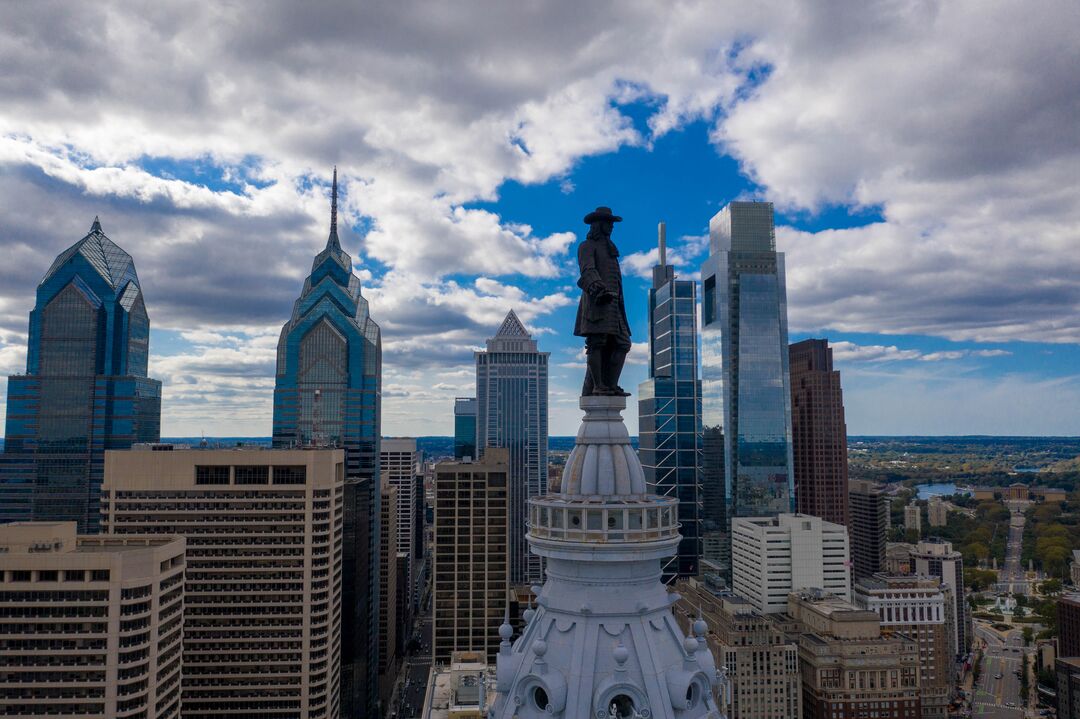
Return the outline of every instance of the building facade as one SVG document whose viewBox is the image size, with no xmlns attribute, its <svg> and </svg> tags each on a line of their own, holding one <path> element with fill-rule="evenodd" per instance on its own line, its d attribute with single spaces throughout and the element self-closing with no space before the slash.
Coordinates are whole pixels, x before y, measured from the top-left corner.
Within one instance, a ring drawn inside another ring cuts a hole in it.
<svg viewBox="0 0 1080 719">
<path fill-rule="evenodd" d="M 913 501 L 904 507 L 904 517 L 905 529 L 910 532 L 913 531 L 920 537 L 922 533 L 922 515 L 920 505 Z"/>
<path fill-rule="evenodd" d="M 0 716 L 140 716 L 155 719 L 179 718 L 185 550 L 183 538 L 162 535 L 117 537 L 97 535 L 77 536 L 76 522 L 16 522 L 0 525 L 0 651 L 3 679 L 0 683 Z"/>
<path fill-rule="evenodd" d="M 702 551 L 699 525 L 701 502 L 698 474 L 701 457 L 701 386 L 698 377 L 696 281 L 676 279 L 673 266 L 666 263 L 664 226 L 660 224 L 660 262 L 653 270 L 653 279 L 649 294 L 649 378 L 639 385 L 638 400 L 639 428 L 639 454 L 648 487 L 658 495 L 677 497 L 682 539 L 677 554 L 664 565 L 664 582 L 669 583 L 676 577 L 696 576 Z"/>
<path fill-rule="evenodd" d="M 433 591 L 432 653 L 434 662 L 447 662 L 454 651 L 479 651 L 493 661 L 498 647 L 498 628 L 503 619 L 509 582 L 509 547 L 510 451 L 502 448 L 489 448 L 480 462 L 446 462 L 437 464 L 435 469 L 434 538 L 432 555 Z"/>
<path fill-rule="evenodd" d="M 702 387 L 702 530 L 704 551 L 730 582 L 730 521 L 736 517 L 764 517 L 795 511 L 790 388 L 784 254 L 776 251 L 772 204 L 763 202 L 732 202 L 710 220 L 710 251 L 702 267 L 702 322 L 701 343 Z"/>
<path fill-rule="evenodd" d="M 416 438 L 389 437 L 381 439 L 380 454 L 380 481 L 396 488 L 396 506 L 388 513 L 384 511 L 383 515 L 391 518 L 396 524 L 396 547 L 390 548 L 392 561 L 400 551 L 409 556 L 410 592 L 413 586 L 416 568 L 412 566 L 414 559 L 418 562 L 422 547 L 414 546 L 415 534 L 414 522 L 422 522 L 422 517 L 416 514 L 416 499 L 418 466 L 421 460 Z"/>
<path fill-rule="evenodd" d="M 379 470 L 381 427 L 381 328 L 372 319 L 350 256 L 342 249 L 337 230 L 337 177 L 335 168 L 332 192 L 330 230 L 326 246 L 316 257 L 289 319 L 283 326 L 278 342 L 274 399 L 273 442 L 275 448 L 312 447 L 341 447 L 345 452 L 346 501 L 344 563 L 349 569 L 344 591 L 342 679 L 344 714 L 377 713 L 378 655 L 379 520 L 380 516 Z"/>
<path fill-rule="evenodd" d="M 744 598 L 693 578 L 677 581 L 674 590 L 680 596 L 673 609 L 682 630 L 689 632 L 697 618 L 703 618 L 708 628 L 706 639 L 717 665 L 726 668 L 730 685 L 727 708 L 730 719 L 797 719 L 802 716 L 802 687 L 797 644 L 788 638 L 768 616 L 760 613 Z"/>
<path fill-rule="evenodd" d="M 454 457 L 457 460 L 477 458 L 477 398 L 466 398 L 460 397 L 455 399 L 454 412 Z"/>
<path fill-rule="evenodd" d="M 909 576 L 893 576 L 882 573 L 874 577 L 859 579 L 853 588 L 855 606 L 873 611 L 880 617 L 882 634 L 897 632 L 917 642 L 920 665 L 920 690 L 923 719 L 943 719 L 948 716 L 949 697 L 954 665 L 950 639 L 951 625 L 948 621 L 947 602 L 951 601 L 951 595 L 942 589 L 940 581 L 936 578 Z"/>
<path fill-rule="evenodd" d="M 398 575 L 397 562 L 398 526 L 395 515 L 398 498 L 396 486 L 384 482 L 381 492 L 381 509 L 382 515 L 380 523 L 381 541 L 381 562 L 379 595 L 380 601 L 378 641 L 379 645 L 380 701 L 387 707 L 400 666 L 398 634 L 400 630 L 398 616 Z"/>
<path fill-rule="evenodd" d="M 1058 636 L 1058 655 L 1062 657 L 1080 657 L 1080 593 L 1071 592 L 1060 595 L 1057 600 Z"/>
<path fill-rule="evenodd" d="M 951 591 L 954 604 L 955 627 L 953 649 L 956 657 L 961 657 L 970 651 L 973 634 L 971 611 L 966 599 L 966 591 L 963 579 L 963 561 L 961 552 L 953 550 L 951 543 L 943 540 L 929 540 L 920 542 L 910 553 L 912 573 L 938 578 L 943 586 Z"/>
<path fill-rule="evenodd" d="M 930 527 L 940 527 L 947 525 L 947 510 L 945 502 L 939 498 L 932 498 L 928 500 L 927 507 L 928 522 Z"/>
<path fill-rule="evenodd" d="M 833 366 L 832 351 L 825 339 L 808 339 L 789 346 L 794 479 L 797 512 L 820 517 L 827 521 L 846 526 L 850 525 L 848 482 L 847 438 L 840 374 Z"/>
<path fill-rule="evenodd" d="M 735 593 L 747 599 L 756 610 L 762 613 L 785 612 L 788 605 L 788 596 L 791 592 L 811 588 L 823 589 L 849 601 L 851 595 L 851 578 L 848 558 L 849 542 L 846 528 L 809 515 L 782 514 L 774 517 L 733 519 L 732 528 L 732 586 Z"/>
<path fill-rule="evenodd" d="M 892 719 L 921 719 L 922 715 L 919 675 L 919 648 L 916 642 L 900 633 L 882 633 L 879 616 L 870 610 L 861 610 L 833 595 L 820 592 L 802 592 L 791 594 L 787 615 L 798 638 L 803 685 L 804 719 L 856 719 L 860 717 L 888 717 Z"/>
<path fill-rule="evenodd" d="M 1080 657 L 1061 657 L 1056 659 L 1055 664 L 1056 673 L 1057 715 L 1058 719 L 1080 719 Z"/>
<path fill-rule="evenodd" d="M 185 537 L 187 544 L 183 638 L 182 717 L 236 717 L 239 712 L 267 716 L 338 717 L 342 599 L 342 546 L 345 456 L 341 450 L 197 450 L 157 451 L 139 449 L 106 454 L 102 530 L 119 538 L 129 534 Z"/>
<path fill-rule="evenodd" d="M 542 580 L 542 565 L 540 557 L 529 553 L 525 539 L 527 501 L 546 490 L 548 442 L 548 352 L 541 352 L 512 309 L 493 338 L 488 340 L 484 351 L 475 352 L 477 403 L 477 452 L 481 458 L 489 448 L 503 448 L 509 450 L 509 541 L 510 581 L 514 583 L 536 582 Z"/>
<path fill-rule="evenodd" d="M 135 443 L 159 441 L 160 428 L 161 382 L 147 378 L 149 322 L 143 295 L 132 257 L 106 237 L 96 217 L 88 234 L 57 257 L 37 287 L 35 308 L 30 313 L 26 373 L 9 377 L 4 456 L 0 466 L 0 521 L 76 521 L 80 532 L 96 532 L 100 521 L 99 501 L 106 449 L 125 449 Z"/>
<path fill-rule="evenodd" d="M 880 486 L 864 480 L 850 480 L 849 485 L 849 536 L 851 544 L 852 573 L 854 578 L 868 577 L 885 570 L 885 559 L 890 510 L 888 497 Z"/>
</svg>

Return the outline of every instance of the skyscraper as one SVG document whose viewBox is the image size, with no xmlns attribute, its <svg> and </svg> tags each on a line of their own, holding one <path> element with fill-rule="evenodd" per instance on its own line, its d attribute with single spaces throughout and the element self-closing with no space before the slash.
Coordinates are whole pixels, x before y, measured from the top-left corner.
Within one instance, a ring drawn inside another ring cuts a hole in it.
<svg viewBox="0 0 1080 719">
<path fill-rule="evenodd" d="M 492 661 L 498 646 L 498 630 L 506 607 L 508 580 L 508 449 L 490 448 L 480 462 L 443 462 L 435 466 L 434 493 L 434 520 L 432 605 L 433 609 L 432 654 L 435 662 L 447 662 L 455 651 L 471 650 L 484 653 Z"/>
<path fill-rule="evenodd" d="M 345 456 L 341 450 L 269 450 L 263 449 L 164 451 L 138 450 L 106 453 L 102 530 L 111 535 L 175 535 L 187 539 L 186 570 L 179 581 L 184 582 L 181 695 L 182 719 L 243 716 L 329 719 L 341 716 L 339 683 L 342 571 L 341 518 Z M 122 647 L 135 636 L 125 634 L 122 624 L 118 639 Z M 148 631 L 136 617 L 129 631 Z M 127 661 L 143 661 L 138 653 Z"/>
<path fill-rule="evenodd" d="M 272 443 L 277 448 L 312 446 L 338 447 L 345 449 L 345 501 L 343 562 L 346 567 L 343 596 L 342 715 L 376 715 L 378 675 L 379 537 L 379 447 L 381 427 L 381 339 L 379 326 L 372 320 L 349 255 L 341 247 L 337 230 L 337 177 L 335 169 L 332 193 L 330 232 L 325 248 L 317 255 L 288 322 L 284 323 L 278 343 Z"/>
<path fill-rule="evenodd" d="M 886 548 L 886 532 L 889 521 L 889 498 L 881 487 L 870 482 L 862 480 L 849 481 L 849 531 L 851 542 L 852 573 L 854 578 L 868 577 L 885 570 Z"/>
<path fill-rule="evenodd" d="M 967 653 L 971 645 L 972 637 L 971 614 L 966 598 L 965 584 L 963 578 L 963 561 L 961 552 L 953 550 L 952 543 L 943 540 L 934 539 L 919 542 L 915 550 L 911 551 L 912 569 L 916 574 L 940 578 L 942 587 L 950 588 L 955 608 L 955 635 L 951 642 L 954 655 L 958 657 Z"/>
<path fill-rule="evenodd" d="M 717 563 L 720 572 L 730 581 L 730 529 L 732 517 L 760 517 L 795 511 L 791 426 L 791 399 L 789 383 L 784 253 L 776 253 L 772 203 L 760 202 L 732 202 L 710 220 L 710 253 L 702 267 L 702 404 L 703 442 L 701 483 L 703 500 L 702 531 L 707 558 Z"/>
<path fill-rule="evenodd" d="M 418 567 L 411 566 L 415 555 L 414 542 L 415 537 L 414 522 L 422 522 L 423 518 L 415 514 L 417 484 L 415 480 L 419 458 L 416 438 L 406 437 L 388 437 L 381 440 L 380 447 L 380 479 L 384 485 L 388 484 L 396 489 L 395 507 L 383 512 L 383 516 L 392 517 L 397 525 L 396 535 L 396 546 L 391 548 L 389 561 L 396 561 L 396 553 L 405 552 L 408 559 L 409 592 Z M 386 537 L 385 527 L 382 535 Z"/>
<path fill-rule="evenodd" d="M 468 398 L 460 397 L 455 399 L 454 412 L 454 458 L 458 460 L 469 458 L 476 458 L 477 403 L 476 398 Z"/>
<path fill-rule="evenodd" d="M 697 575 L 700 552 L 699 515 L 701 508 L 698 479 L 701 433 L 701 386 L 697 374 L 696 285 L 693 280 L 676 280 L 673 266 L 667 264 L 664 222 L 659 225 L 659 264 L 653 268 L 653 281 L 649 293 L 649 378 L 639 385 L 639 453 L 647 484 L 657 495 L 678 497 L 681 541 L 676 555 L 664 563 L 664 582 L 671 582 L 674 578 Z"/>
<path fill-rule="evenodd" d="M 34 519 L 41 521 L 76 521 L 80 533 L 96 532 L 99 525 L 99 501 L 106 449 L 126 449 L 136 442 L 158 442 L 160 431 L 161 382 L 147 378 L 149 320 L 132 257 L 106 237 L 96 217 L 88 234 L 57 257 L 38 286 L 36 304 L 30 315 L 26 374 L 9 377 L 3 473 L 0 477 L 0 522 Z"/>
<path fill-rule="evenodd" d="M 477 450 L 481 457 L 490 446 L 509 449 L 509 533 L 510 582 L 515 584 L 540 581 L 542 577 L 541 557 L 529 553 L 525 540 L 527 501 L 544 491 L 547 478 L 548 426 L 548 353 L 538 351 L 537 344 L 511 309 L 493 338 L 487 340 L 486 351 L 475 352 L 477 400 Z"/>
<path fill-rule="evenodd" d="M 789 346 L 794 476 L 797 512 L 813 515 L 837 524 L 849 525 L 848 474 L 846 427 L 839 371 L 833 370 L 832 351 L 825 339 L 808 339 Z"/>
</svg>

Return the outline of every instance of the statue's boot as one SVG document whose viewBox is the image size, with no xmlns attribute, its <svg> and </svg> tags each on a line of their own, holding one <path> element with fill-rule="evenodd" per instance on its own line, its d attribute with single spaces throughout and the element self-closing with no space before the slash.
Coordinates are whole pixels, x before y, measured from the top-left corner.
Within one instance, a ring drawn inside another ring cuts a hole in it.
<svg viewBox="0 0 1080 719">
<path fill-rule="evenodd" d="M 626 391 L 617 384 L 621 374 L 627 353 L 628 351 L 616 348 L 611 351 L 607 364 L 605 376 L 605 385 L 610 389 L 610 393 L 617 396 L 630 396 L 630 393 Z"/>
<path fill-rule="evenodd" d="M 603 360 L 603 352 L 599 350 L 595 350 L 587 353 L 587 374 L 583 390 L 583 396 L 604 395 L 610 395 L 612 392 L 608 384 L 604 381 Z"/>
</svg>

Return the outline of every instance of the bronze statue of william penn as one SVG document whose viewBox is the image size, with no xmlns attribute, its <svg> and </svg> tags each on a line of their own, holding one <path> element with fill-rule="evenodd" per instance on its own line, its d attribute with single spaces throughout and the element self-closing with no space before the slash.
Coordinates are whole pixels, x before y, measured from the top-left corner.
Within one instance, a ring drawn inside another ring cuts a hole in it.
<svg viewBox="0 0 1080 719">
<path fill-rule="evenodd" d="M 587 370 L 581 396 L 630 396 L 618 384 L 626 356 L 631 347 L 630 332 L 626 316 L 618 249 L 610 238 L 615 223 L 623 219 L 613 214 L 610 208 L 601 206 L 585 216 L 584 221 L 590 228 L 586 238 L 578 248 L 579 279 L 577 284 L 583 291 L 579 303 L 574 334 L 586 338 Z"/>
</svg>

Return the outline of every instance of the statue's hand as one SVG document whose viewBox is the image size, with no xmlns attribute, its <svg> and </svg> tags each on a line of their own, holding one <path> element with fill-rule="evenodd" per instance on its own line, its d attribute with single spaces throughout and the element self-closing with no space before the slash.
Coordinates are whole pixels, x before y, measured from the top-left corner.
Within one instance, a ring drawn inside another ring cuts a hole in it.
<svg viewBox="0 0 1080 719">
<path fill-rule="evenodd" d="M 605 290 L 597 296 L 596 301 L 598 305 L 606 305 L 611 303 L 616 299 L 616 295 L 609 291 Z"/>
</svg>

